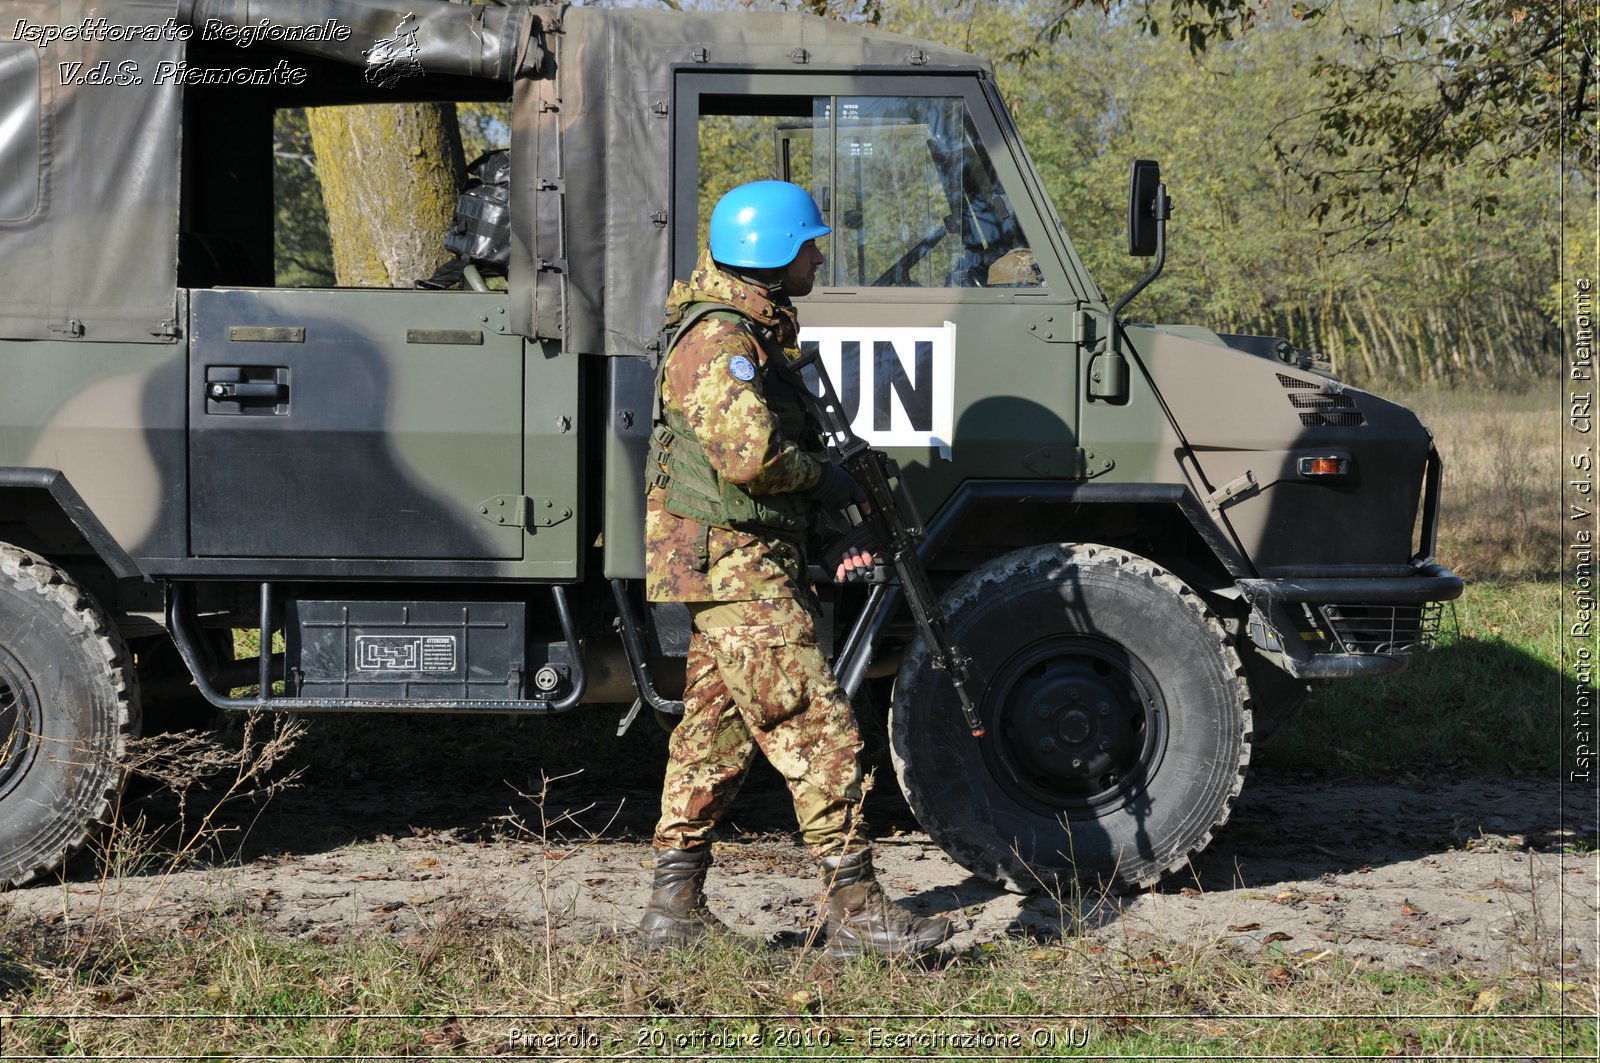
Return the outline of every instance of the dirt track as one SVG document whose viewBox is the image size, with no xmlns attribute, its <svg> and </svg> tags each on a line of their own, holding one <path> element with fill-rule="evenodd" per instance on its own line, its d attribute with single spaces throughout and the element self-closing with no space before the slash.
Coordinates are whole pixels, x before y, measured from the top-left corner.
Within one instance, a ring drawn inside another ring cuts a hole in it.
<svg viewBox="0 0 1600 1063">
<path fill-rule="evenodd" d="M 1047 936 L 1076 932 L 1141 954 L 1176 940 L 1314 956 L 1340 954 L 1392 968 L 1416 965 L 1488 972 L 1523 969 L 1565 978 L 1595 976 L 1600 861 L 1595 857 L 1594 810 L 1563 806 L 1554 786 L 1525 780 L 1468 778 L 1433 784 L 1410 778 L 1389 784 L 1251 780 L 1228 826 L 1186 873 L 1138 896 L 1087 898 L 1067 908 L 1006 894 L 966 874 L 920 833 L 890 782 L 868 800 L 884 882 L 920 913 L 944 913 L 956 922 L 955 949 L 1016 932 Z M 371 931 L 410 937 L 443 920 L 502 922 L 575 935 L 626 931 L 643 909 L 656 795 L 654 771 L 640 769 L 621 782 L 587 772 L 552 783 L 542 811 L 554 828 L 539 830 L 539 805 L 505 784 L 419 786 L 394 778 L 322 779 L 278 795 L 264 808 L 234 814 L 242 843 L 229 861 L 100 883 L 91 861 L 79 861 L 70 879 L 0 895 L 0 913 L 53 920 L 132 919 L 157 926 L 178 925 L 223 913 L 250 912 L 273 932 L 328 940 Z M 712 904 L 728 922 L 782 943 L 797 941 L 807 928 L 815 889 L 809 861 L 786 832 L 793 823 L 780 782 L 763 767 L 741 796 L 711 879 Z M 164 797 L 146 798 L 159 818 Z"/>
</svg>

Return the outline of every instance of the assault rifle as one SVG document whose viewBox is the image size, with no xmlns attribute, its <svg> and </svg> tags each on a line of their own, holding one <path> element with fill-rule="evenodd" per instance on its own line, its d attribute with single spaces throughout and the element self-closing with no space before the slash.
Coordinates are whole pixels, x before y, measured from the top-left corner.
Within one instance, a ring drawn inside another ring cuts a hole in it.
<svg viewBox="0 0 1600 1063">
<path fill-rule="evenodd" d="M 899 463 L 854 434 L 817 350 L 813 348 L 787 365 L 798 392 L 822 427 L 828 447 L 837 454 L 839 463 L 867 495 L 865 506 L 855 507 L 860 515 L 858 527 L 868 530 L 874 553 L 888 554 L 918 629 L 933 655 L 934 665 L 950 677 L 972 736 L 981 737 L 986 730 L 966 686 L 970 677 L 967 658 L 952 644 L 916 548 L 923 536 L 922 521 L 908 495 L 904 503 L 912 518 L 907 522 L 894 486 L 900 479 Z M 812 368 L 820 396 L 802 371 Z"/>
</svg>

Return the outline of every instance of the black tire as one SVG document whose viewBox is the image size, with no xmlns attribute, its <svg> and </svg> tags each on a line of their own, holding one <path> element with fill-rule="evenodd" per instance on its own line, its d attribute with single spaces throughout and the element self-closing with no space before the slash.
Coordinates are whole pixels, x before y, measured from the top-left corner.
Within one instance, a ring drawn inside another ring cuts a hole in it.
<svg viewBox="0 0 1600 1063">
<path fill-rule="evenodd" d="M 1016 551 L 976 569 L 953 586 L 942 602 L 952 640 L 971 661 L 974 689 L 987 730 L 981 739 L 971 737 L 950 684 L 919 638 L 901 665 L 891 712 L 891 735 L 897 777 L 917 820 L 949 855 L 977 875 L 1021 892 L 1070 890 L 1075 886 L 1125 889 L 1148 885 L 1208 844 L 1241 789 L 1250 751 L 1252 718 L 1243 667 L 1224 627 L 1197 594 L 1170 573 L 1136 554 L 1094 545 L 1048 545 Z"/>
<path fill-rule="evenodd" d="M 0 543 L 0 887 L 19 885 L 57 870 L 107 822 L 124 781 L 123 758 L 127 739 L 138 730 L 138 705 L 133 669 L 122 639 L 93 599 L 54 565 L 26 551 Z"/>
</svg>

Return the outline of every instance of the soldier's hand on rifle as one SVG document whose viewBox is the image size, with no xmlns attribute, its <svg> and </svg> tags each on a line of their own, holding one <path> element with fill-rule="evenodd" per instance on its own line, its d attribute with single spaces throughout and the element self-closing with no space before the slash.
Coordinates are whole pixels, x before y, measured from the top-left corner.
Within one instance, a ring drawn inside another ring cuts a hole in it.
<svg viewBox="0 0 1600 1063">
<path fill-rule="evenodd" d="M 862 502 L 866 500 L 866 493 L 846 471 L 838 465 L 828 463 L 823 466 L 821 479 L 807 493 L 825 508 L 831 510 L 840 510 L 852 502 Z"/>
<path fill-rule="evenodd" d="M 857 547 L 850 547 L 836 566 L 835 578 L 837 582 L 856 581 L 864 581 L 871 578 L 873 570 L 873 554 Z"/>
</svg>

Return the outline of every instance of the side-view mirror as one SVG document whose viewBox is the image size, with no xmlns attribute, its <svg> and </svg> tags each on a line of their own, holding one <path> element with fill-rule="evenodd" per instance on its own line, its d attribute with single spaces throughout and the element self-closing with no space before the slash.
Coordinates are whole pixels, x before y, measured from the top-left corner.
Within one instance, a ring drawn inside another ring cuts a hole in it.
<svg viewBox="0 0 1600 1063">
<path fill-rule="evenodd" d="M 1161 184 L 1160 165 L 1154 160 L 1134 160 L 1132 168 L 1128 206 L 1129 255 L 1139 257 L 1150 257 L 1156 253 L 1158 241 L 1158 215 L 1164 215 L 1159 203 Z"/>
</svg>

